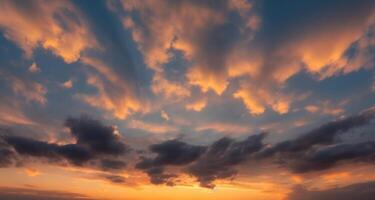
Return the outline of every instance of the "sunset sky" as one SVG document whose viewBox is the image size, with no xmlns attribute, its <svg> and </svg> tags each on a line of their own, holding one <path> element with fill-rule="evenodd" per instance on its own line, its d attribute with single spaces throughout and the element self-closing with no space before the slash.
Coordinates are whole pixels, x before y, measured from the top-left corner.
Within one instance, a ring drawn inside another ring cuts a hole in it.
<svg viewBox="0 0 375 200">
<path fill-rule="evenodd" d="M 375 197 L 375 0 L 369 0 L 121 0 L 28 0 L 0 0 L 0 200 L 247 200 L 369 200 Z"/>
</svg>

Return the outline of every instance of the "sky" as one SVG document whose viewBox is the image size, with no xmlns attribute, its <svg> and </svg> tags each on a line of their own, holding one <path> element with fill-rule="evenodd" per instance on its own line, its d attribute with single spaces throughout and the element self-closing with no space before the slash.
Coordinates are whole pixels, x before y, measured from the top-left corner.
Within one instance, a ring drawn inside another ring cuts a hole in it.
<svg viewBox="0 0 375 200">
<path fill-rule="evenodd" d="M 101 1 L 67 0 L 0 0 L 0 199 L 15 200 L 66 200 L 70 199 L 115 200 L 191 200 L 348 200 L 353 199 L 370 200 L 375 194 L 375 0 L 309 0 L 305 1 L 295 0 L 105 0 Z"/>
</svg>

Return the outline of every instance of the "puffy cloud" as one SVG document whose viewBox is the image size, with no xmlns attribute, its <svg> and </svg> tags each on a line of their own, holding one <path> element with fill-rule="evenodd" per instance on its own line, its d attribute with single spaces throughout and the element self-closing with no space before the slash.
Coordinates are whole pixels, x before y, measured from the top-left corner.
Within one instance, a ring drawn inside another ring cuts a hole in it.
<svg viewBox="0 0 375 200">
<path fill-rule="evenodd" d="M 101 124 L 101 122 L 86 117 L 82 117 L 78 119 L 74 118 L 68 118 L 66 121 L 66 125 L 70 130 L 71 135 L 76 139 L 75 143 L 66 144 L 62 145 L 57 143 L 50 143 L 20 136 L 16 136 L 7 134 L 2 135 L 2 139 L 10 146 L 13 147 L 18 154 L 40 158 L 45 158 L 49 161 L 53 162 L 57 162 L 62 160 L 66 160 L 75 165 L 81 165 L 89 164 L 88 161 L 103 158 L 98 165 L 103 168 L 108 169 L 118 169 L 125 166 L 125 163 L 110 158 L 120 156 L 127 152 L 129 148 L 120 140 L 119 136 L 115 134 L 114 127 Z"/>
<path fill-rule="evenodd" d="M 78 119 L 76 118 L 67 118 L 65 125 L 70 128 L 71 133 L 77 140 L 77 144 L 89 147 L 93 151 L 96 153 L 109 154 L 117 155 L 118 154 L 123 154 L 128 148 L 120 140 L 120 135 L 116 134 L 114 126 L 105 126 L 99 121 L 91 119 L 88 117 L 82 117 Z"/>
<path fill-rule="evenodd" d="M 374 108 L 370 108 L 361 112 L 361 113 L 334 121 L 326 123 L 300 136 L 293 140 L 288 140 L 268 146 L 255 154 L 254 158 L 259 159 L 269 158 L 267 159 L 276 159 L 279 164 L 288 168 L 296 173 L 303 173 L 315 171 L 319 171 L 331 168 L 340 161 L 341 164 L 350 163 L 356 163 L 361 162 L 372 163 L 375 155 L 374 142 L 372 140 L 364 142 L 354 142 L 346 141 L 340 137 L 345 134 L 354 129 L 363 127 L 370 125 L 375 116 Z"/>
<path fill-rule="evenodd" d="M 294 140 L 290 140 L 283 142 L 278 143 L 269 148 L 264 150 L 265 155 L 269 154 L 273 154 L 279 152 L 293 152 L 306 151 L 315 145 L 329 145 L 335 143 L 336 137 L 352 129 L 368 125 L 375 116 L 375 108 L 369 108 L 356 115 L 351 116 L 324 124 L 300 136 Z"/>
<path fill-rule="evenodd" d="M 27 57 L 31 57 L 34 49 L 40 46 L 51 51 L 56 55 L 64 59 L 65 62 L 70 63 L 77 61 L 84 50 L 91 47 L 95 47 L 96 43 L 81 17 L 78 11 L 70 2 L 48 1 L 41 0 L 39 1 L 26 2 L 22 1 L 5 1 L 1 2 L 0 7 L 1 12 L 0 17 L 0 26 L 4 31 L 5 37 L 17 43 L 25 52 Z"/>
<path fill-rule="evenodd" d="M 154 75 L 152 84 L 151 88 L 152 92 L 156 94 L 163 95 L 164 98 L 172 100 L 180 100 L 184 98 L 190 97 L 191 93 L 188 87 L 180 83 L 168 80 L 165 76 L 159 73 L 155 74 L 157 75 Z"/>
<path fill-rule="evenodd" d="M 223 138 L 208 146 L 202 146 L 190 145 L 177 140 L 171 140 L 150 146 L 150 151 L 157 154 L 155 158 L 144 158 L 135 166 L 138 168 L 146 172 L 150 177 L 152 183 L 161 184 L 174 185 L 174 180 L 177 175 L 172 173 L 165 172 L 168 166 L 187 166 L 184 172 L 196 177 L 202 187 L 212 188 L 216 186 L 212 182 L 217 179 L 223 179 L 231 177 L 236 173 L 234 167 L 244 161 L 253 153 L 259 150 L 263 147 L 262 141 L 265 135 L 266 134 L 260 134 L 258 135 L 251 136 L 242 141 L 236 141 L 229 138 Z"/>
<path fill-rule="evenodd" d="M 93 86 L 97 88 L 98 94 L 94 95 L 84 94 L 79 94 L 78 97 L 90 105 L 96 107 L 104 109 L 112 112 L 114 116 L 120 119 L 124 119 L 133 113 L 138 111 L 142 111 L 147 106 L 143 106 L 137 96 L 132 95 L 133 90 L 129 90 L 129 89 L 127 84 L 122 84 L 106 83 L 105 78 L 104 80 L 94 75 L 89 75 L 87 82 L 88 84 Z"/>
<path fill-rule="evenodd" d="M 212 188 L 215 187 L 214 181 L 218 179 L 234 178 L 237 173 L 237 168 L 243 168 L 246 163 L 253 162 L 259 163 L 258 167 L 265 165 L 267 160 L 271 161 L 272 165 L 287 167 L 293 173 L 302 173 L 325 170 L 333 167 L 337 164 L 354 163 L 365 163 L 370 164 L 374 163 L 375 149 L 374 141 L 354 142 L 349 142 L 339 138 L 342 135 L 348 133 L 352 130 L 370 125 L 375 116 L 374 107 L 361 112 L 358 114 L 326 123 L 306 133 L 302 134 L 295 139 L 288 140 L 273 144 L 267 144 L 264 140 L 267 134 L 263 133 L 250 136 L 246 139 L 237 141 L 226 137 L 222 138 L 207 146 L 195 146 L 176 140 L 172 140 L 150 146 L 150 151 L 156 154 L 154 158 L 142 157 L 136 168 L 141 169 L 149 175 L 152 183 L 174 185 L 177 177 L 176 169 L 191 175 L 195 177 L 202 187 Z"/>
<path fill-rule="evenodd" d="M 302 71 L 306 71 L 323 79 L 341 73 L 347 73 L 370 66 L 373 42 L 372 29 L 374 4 L 370 1 L 366 1 L 361 4 L 350 2 L 343 3 L 337 2 L 324 5 L 313 3 L 309 12 L 305 13 L 306 17 L 294 16 L 304 9 L 304 3 L 296 2 L 290 13 L 281 6 L 268 5 L 268 2 L 228 1 L 219 1 L 214 5 L 206 1 L 181 1 L 177 2 L 161 1 L 146 1 L 141 4 L 134 1 L 124 1 L 123 6 L 128 13 L 123 22 L 124 26 L 132 30 L 133 38 L 144 56 L 146 64 L 155 71 L 157 77 L 164 73 L 166 66 L 174 55 L 170 49 L 175 49 L 183 52 L 183 58 L 189 63 L 189 67 L 186 71 L 184 85 L 192 86 L 197 86 L 204 92 L 211 90 L 221 95 L 236 78 L 242 78 L 246 79 L 232 95 L 236 98 L 241 99 L 251 115 L 258 115 L 264 113 L 267 107 L 280 114 L 288 113 L 293 99 L 284 90 L 285 83 L 288 79 Z M 280 20 L 279 13 L 288 13 L 288 17 Z M 266 9 L 257 9 L 252 5 L 257 4 Z M 315 10 L 321 11 L 323 15 L 315 16 Z M 296 22 L 287 21 L 294 18 L 299 18 Z M 349 24 L 341 24 L 342 19 Z M 279 27 L 288 27 L 283 30 Z M 336 37 L 338 31 L 340 35 Z"/>
<path fill-rule="evenodd" d="M 170 140 L 159 144 L 155 144 L 150 147 L 150 151 L 157 154 L 157 156 L 153 158 L 143 158 L 140 162 L 136 164 L 136 168 L 140 169 L 146 172 L 150 177 L 152 183 L 157 184 L 162 184 L 173 185 L 173 178 L 177 176 L 175 174 L 164 173 L 164 167 L 170 165 L 185 165 L 190 163 L 194 161 L 205 151 L 205 147 L 187 144 L 183 142 L 175 140 Z"/>
<path fill-rule="evenodd" d="M 122 44 L 123 40 L 116 37 L 112 37 L 116 34 L 108 33 L 103 34 L 103 30 L 109 30 L 100 23 L 92 23 L 97 19 L 93 19 L 90 11 L 78 3 L 39 0 L 34 2 L 12 1 L 7 1 L 1 2 L 0 7 L 1 12 L 0 19 L 0 28 L 3 30 L 5 37 L 14 42 L 24 50 L 27 57 L 31 58 L 34 49 L 41 47 L 50 50 L 57 56 L 63 58 L 66 63 L 70 63 L 79 61 L 85 65 L 91 66 L 102 77 L 97 76 L 95 82 L 92 77 L 87 83 L 92 85 L 98 89 L 98 96 L 82 95 L 83 100 L 93 106 L 102 108 L 108 111 L 113 112 L 116 117 L 123 119 L 135 112 L 139 112 L 142 107 L 138 95 L 134 86 L 136 81 L 132 79 L 134 73 L 129 73 L 131 70 L 124 73 L 117 69 L 125 67 L 129 69 L 133 68 L 131 58 L 125 56 L 127 50 Z M 66 82 L 62 87 L 69 88 L 72 86 L 72 82 Z M 36 71 L 38 68 L 34 62 L 29 70 Z M 116 21 L 112 18 L 108 20 L 113 23 Z M 106 9 L 105 4 L 102 9 Z M 106 11 L 108 16 L 109 11 Z"/>
<path fill-rule="evenodd" d="M 233 177 L 236 173 L 234 167 L 244 161 L 252 154 L 258 151 L 264 147 L 262 141 L 266 134 L 259 134 L 257 135 L 249 136 L 248 138 L 242 141 L 235 141 L 231 139 L 227 138 L 223 138 L 217 141 L 210 146 L 209 145 L 208 149 L 205 154 L 200 157 L 195 163 L 188 167 L 188 173 L 189 173 L 196 177 L 202 187 L 212 188 L 216 186 L 212 182 L 217 179 L 221 179 Z"/>
<path fill-rule="evenodd" d="M 163 65 L 169 62 L 170 58 L 169 49 L 176 49 L 184 52 L 184 57 L 193 63 L 193 67 L 189 69 L 186 76 L 190 84 L 199 86 L 205 92 L 211 89 L 220 95 L 224 91 L 228 84 L 226 78 L 225 59 L 229 51 L 234 48 L 237 43 L 242 42 L 244 38 L 249 38 L 246 34 L 252 31 L 255 23 L 248 23 L 256 17 L 250 12 L 252 5 L 246 1 L 219 1 L 214 5 L 207 1 L 182 1 L 178 2 L 164 1 L 146 1 L 141 4 L 134 1 L 124 1 L 124 9 L 130 12 L 138 12 L 143 25 L 135 24 L 133 18 L 127 16 L 124 20 L 124 25 L 132 30 L 133 38 L 138 44 L 148 66 L 158 72 L 163 72 Z M 232 12 L 237 12 L 239 20 L 243 27 L 241 27 L 228 17 Z M 244 32 L 243 36 L 241 41 L 234 39 L 238 37 L 240 30 Z"/>
<path fill-rule="evenodd" d="M 242 100 L 249 112 L 254 115 L 258 115 L 264 113 L 267 107 L 269 107 L 276 112 L 280 114 L 288 113 L 291 101 L 289 97 L 283 94 L 278 93 L 269 89 L 257 88 L 246 82 L 241 84 L 241 86 L 239 90 L 233 94 L 234 97 Z"/>
<path fill-rule="evenodd" d="M 372 141 L 353 144 L 342 144 L 332 145 L 324 147 L 317 149 L 312 149 L 306 152 L 305 156 L 298 159 L 292 161 L 288 164 L 294 172 L 301 173 L 312 171 L 322 170 L 327 169 L 331 167 L 339 161 L 352 160 L 359 162 L 363 161 L 368 162 L 375 162 L 375 142 Z"/>
</svg>

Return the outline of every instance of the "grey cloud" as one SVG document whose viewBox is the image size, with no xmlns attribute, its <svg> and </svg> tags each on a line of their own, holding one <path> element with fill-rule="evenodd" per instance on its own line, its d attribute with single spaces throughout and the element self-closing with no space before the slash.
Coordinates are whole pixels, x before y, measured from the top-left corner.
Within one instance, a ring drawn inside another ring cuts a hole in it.
<svg viewBox="0 0 375 200">
<path fill-rule="evenodd" d="M 229 178 L 234 176 L 237 173 L 234 167 L 249 158 L 250 155 L 258 151 L 263 148 L 263 143 L 262 141 L 266 135 L 265 133 L 261 133 L 261 134 L 250 136 L 246 139 L 242 141 L 235 141 L 229 138 L 223 138 L 217 141 L 210 146 L 205 154 L 192 165 L 188 168 L 188 172 L 197 178 L 201 186 L 211 188 L 216 187 L 212 182 L 217 179 Z"/>
<path fill-rule="evenodd" d="M 73 193 L 58 191 L 53 191 L 41 190 L 26 188 L 19 188 L 1 187 L 0 190 L 0 199 L 9 200 L 79 200 L 94 200 L 94 199 L 87 196 L 81 194 Z"/>
<path fill-rule="evenodd" d="M 329 189 L 320 191 L 308 190 L 302 187 L 296 187 L 289 195 L 287 199 L 290 200 L 318 200 L 316 199 L 323 200 L 351 200 L 355 199 L 366 200 L 372 200 L 375 195 L 375 182 L 367 182 L 365 183 L 359 183 L 351 185 L 345 187 Z"/>
<path fill-rule="evenodd" d="M 21 155 L 39 158 L 44 158 L 52 162 L 59 162 L 65 160 L 69 161 L 72 164 L 81 166 L 84 165 L 94 165 L 107 170 L 124 168 L 126 165 L 124 161 L 113 159 L 125 154 L 129 149 L 114 132 L 112 127 L 101 124 L 101 122 L 92 119 L 88 117 L 82 117 L 78 119 L 74 118 L 70 118 L 66 121 L 66 125 L 70 128 L 72 135 L 77 139 L 76 143 L 62 145 L 55 143 L 50 143 L 29 138 L 7 134 L 2 136 L 2 139 L 19 154 Z M 7 152 L 8 151 L 4 151 L 4 155 L 8 155 Z"/>
</svg>

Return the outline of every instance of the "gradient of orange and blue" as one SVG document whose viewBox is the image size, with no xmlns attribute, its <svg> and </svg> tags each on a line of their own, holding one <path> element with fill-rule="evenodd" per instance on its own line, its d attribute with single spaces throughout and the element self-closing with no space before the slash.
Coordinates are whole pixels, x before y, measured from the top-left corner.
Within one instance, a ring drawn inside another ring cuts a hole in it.
<svg viewBox="0 0 375 200">
<path fill-rule="evenodd" d="M 375 0 L 285 0 L 108 0 L 104 1 L 64 0 L 0 0 L 0 200 L 69 200 L 73 199 L 120 200 L 250 200 L 348 200 L 352 199 L 371 200 L 375 194 Z"/>
</svg>

